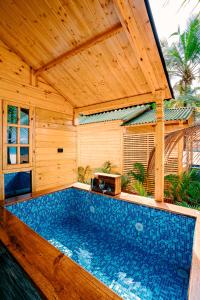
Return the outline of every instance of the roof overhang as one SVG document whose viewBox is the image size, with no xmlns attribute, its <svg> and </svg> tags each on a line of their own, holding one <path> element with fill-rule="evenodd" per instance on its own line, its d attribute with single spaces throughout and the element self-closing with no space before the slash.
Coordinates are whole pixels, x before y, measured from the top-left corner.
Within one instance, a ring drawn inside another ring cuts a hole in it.
<svg viewBox="0 0 200 300">
<path fill-rule="evenodd" d="M 156 101 L 158 95 L 162 95 L 162 100 L 172 98 L 173 94 L 155 27 L 148 0 L 140 0 L 86 1 L 50 1 L 40 0 L 38 5 L 37 1 L 22 0 L 20 1 L 0 1 L 0 33 L 2 41 L 22 58 L 32 69 L 35 77 L 42 77 L 64 97 L 74 108 L 76 113 L 89 113 L 147 103 Z"/>
</svg>

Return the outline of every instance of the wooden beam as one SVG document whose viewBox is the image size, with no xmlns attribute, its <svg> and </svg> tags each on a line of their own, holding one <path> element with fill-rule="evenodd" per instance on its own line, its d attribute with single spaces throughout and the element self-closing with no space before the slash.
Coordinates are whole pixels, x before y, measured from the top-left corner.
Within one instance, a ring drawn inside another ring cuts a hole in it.
<svg viewBox="0 0 200 300">
<path fill-rule="evenodd" d="M 145 41 L 143 38 L 144 35 L 141 29 L 141 22 L 143 22 L 146 20 L 141 20 L 140 13 L 141 9 L 140 8 L 141 5 L 144 5 L 144 1 L 139 1 L 131 0 L 133 1 L 124 0 L 126 1 L 118 0 L 114 0 L 115 6 L 116 11 L 122 25 L 130 43 L 133 49 L 139 65 L 149 86 L 152 93 L 156 92 L 155 91 L 157 86 L 157 82 L 153 68 L 147 54 L 148 49 L 146 48 Z"/>
<path fill-rule="evenodd" d="M 155 102 L 156 98 L 156 95 L 154 95 L 151 93 L 145 93 L 147 94 L 133 95 L 133 96 L 116 99 L 111 100 L 102 102 L 100 103 L 86 106 L 77 108 L 75 108 L 75 114 L 78 114 L 83 113 L 87 115 L 88 114 L 101 112 L 106 110 L 110 110 L 117 109 L 134 105 L 138 105 L 145 104 L 153 102 Z"/>
<path fill-rule="evenodd" d="M 164 144 L 164 135 L 165 131 L 164 126 L 164 102 L 162 98 L 160 100 L 156 100 L 156 121 L 157 121 L 155 129 L 155 200 L 158 201 L 164 201 Z"/>
<path fill-rule="evenodd" d="M 59 64 L 73 56 L 76 55 L 81 52 L 109 38 L 118 33 L 123 29 L 120 22 L 108 30 L 94 37 L 79 45 L 75 48 L 68 51 L 59 56 L 43 66 L 38 69 L 37 69 L 35 74 L 38 75 L 47 70 Z"/>
<path fill-rule="evenodd" d="M 73 107 L 71 108 L 75 108 L 76 106 L 72 101 L 72 100 L 67 97 L 69 96 L 64 95 L 56 86 L 55 88 L 55 84 L 54 84 L 46 78 L 47 77 L 43 74 L 41 74 L 40 77 L 44 80 L 45 80 L 47 84 L 53 88 L 59 95 L 63 97 L 66 101 L 67 102 Z M 38 78 L 38 77 L 35 73 L 35 77 Z"/>
</svg>

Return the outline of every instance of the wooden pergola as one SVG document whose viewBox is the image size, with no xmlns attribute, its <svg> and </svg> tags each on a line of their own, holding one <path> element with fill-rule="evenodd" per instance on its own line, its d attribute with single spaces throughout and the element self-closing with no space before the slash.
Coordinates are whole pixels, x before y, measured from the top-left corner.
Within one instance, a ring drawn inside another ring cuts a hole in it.
<svg viewBox="0 0 200 300">
<path fill-rule="evenodd" d="M 20 95 L 21 89 L 25 88 L 32 93 L 37 91 L 39 79 L 44 81 L 62 97 L 63 111 L 73 110 L 73 124 L 77 125 L 77 117 L 80 113 L 87 114 L 118 108 L 147 103 L 156 102 L 156 112 L 157 116 L 156 131 L 155 174 L 155 197 L 157 201 L 163 201 L 164 181 L 164 118 L 163 101 L 173 96 L 152 17 L 148 1 L 144 0 L 91 0 L 53 0 L 47 1 L 39 0 L 0 1 L 0 34 L 2 42 L 25 63 L 30 67 L 30 82 L 24 87 L 22 82 L 18 88 L 12 86 L 12 80 L 1 77 L 0 82 L 1 98 L 10 99 L 10 91 L 14 89 Z M 52 105 L 57 105 L 55 100 Z"/>
</svg>

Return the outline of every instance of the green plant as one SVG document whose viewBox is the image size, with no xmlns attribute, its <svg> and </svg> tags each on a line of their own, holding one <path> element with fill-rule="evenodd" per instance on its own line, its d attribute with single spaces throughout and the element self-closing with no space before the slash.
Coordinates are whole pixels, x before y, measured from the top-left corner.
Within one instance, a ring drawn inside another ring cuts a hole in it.
<svg viewBox="0 0 200 300">
<path fill-rule="evenodd" d="M 166 181 L 169 183 L 169 187 L 167 191 L 165 191 L 165 195 L 173 200 L 174 203 L 186 203 L 191 206 L 200 206 L 200 175 L 198 171 L 194 169 L 190 169 L 192 170 L 184 172 L 179 176 L 174 174 L 172 174 L 165 176 Z"/>
<path fill-rule="evenodd" d="M 186 203 L 188 202 L 183 201 L 181 202 L 177 202 L 174 204 L 181 206 L 193 209 L 199 210 L 200 212 L 200 205 L 193 205 Z"/>
<path fill-rule="evenodd" d="M 199 78 L 199 71 L 200 49 L 200 21 L 198 15 L 189 20 L 187 27 L 182 33 L 179 27 L 177 32 L 176 32 L 171 35 L 177 37 L 177 41 L 175 41 L 170 47 L 166 41 L 162 41 L 163 51 L 168 69 L 170 76 L 179 79 L 174 88 L 179 99 L 184 102 L 184 105 L 187 105 L 187 102 L 194 102 L 200 100 L 196 96 L 192 90 L 192 84 L 194 80 Z"/>
<path fill-rule="evenodd" d="M 132 185 L 133 189 L 141 196 L 147 196 L 147 192 L 145 186 L 145 184 L 147 180 L 147 173 L 143 164 L 138 162 L 133 164 L 133 169 L 128 172 L 128 176 L 133 177 L 135 180 L 133 184 Z"/>
<path fill-rule="evenodd" d="M 142 163 L 134 163 L 133 165 L 133 169 L 128 172 L 128 175 L 132 177 L 136 180 L 143 184 L 145 183 L 147 175 L 146 172 L 145 168 Z"/>
<path fill-rule="evenodd" d="M 89 165 L 88 164 L 85 168 L 81 166 L 78 167 L 78 181 L 82 183 L 89 183 L 92 176 L 92 171 Z"/>
<path fill-rule="evenodd" d="M 113 170 L 115 167 L 112 163 L 111 161 L 105 161 L 102 166 L 101 168 L 96 169 L 96 171 L 104 173 L 109 173 L 107 174 L 113 173 Z"/>
<path fill-rule="evenodd" d="M 130 183 L 130 178 L 126 175 L 122 175 L 121 178 L 121 186 L 122 190 L 128 189 L 127 188 Z"/>
<path fill-rule="evenodd" d="M 148 195 L 146 190 L 144 186 L 140 181 L 136 180 L 133 184 L 133 187 L 136 192 L 141 196 L 147 197 L 146 196 Z"/>
</svg>

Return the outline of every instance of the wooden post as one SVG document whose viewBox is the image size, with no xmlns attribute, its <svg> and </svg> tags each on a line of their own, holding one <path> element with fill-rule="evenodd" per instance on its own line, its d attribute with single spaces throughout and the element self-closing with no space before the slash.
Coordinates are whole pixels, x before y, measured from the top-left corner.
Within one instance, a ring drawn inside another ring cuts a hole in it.
<svg viewBox="0 0 200 300">
<path fill-rule="evenodd" d="M 184 143 L 184 139 L 183 137 L 179 140 L 178 145 L 178 175 L 181 175 L 183 171 L 183 159 Z"/>
<path fill-rule="evenodd" d="M 162 98 L 156 101 L 156 117 L 157 121 L 155 129 L 155 200 L 158 201 L 163 201 L 164 199 L 164 102 Z"/>
</svg>

